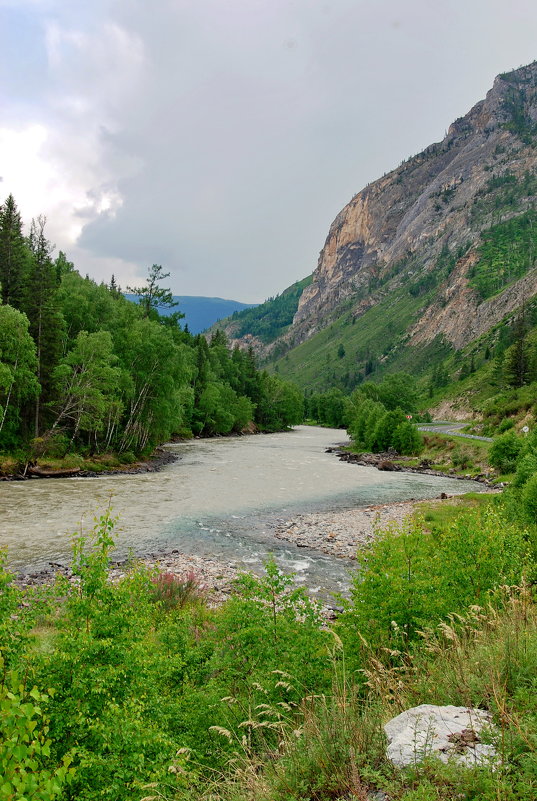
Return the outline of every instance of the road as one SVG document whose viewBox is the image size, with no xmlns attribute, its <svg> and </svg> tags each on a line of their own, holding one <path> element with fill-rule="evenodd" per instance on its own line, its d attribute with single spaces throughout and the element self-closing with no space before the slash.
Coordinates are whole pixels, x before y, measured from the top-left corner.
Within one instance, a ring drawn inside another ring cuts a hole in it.
<svg viewBox="0 0 537 801">
<path fill-rule="evenodd" d="M 463 438 L 488 442 L 492 442 L 493 441 L 491 437 L 487 437 L 463 433 L 461 430 L 469 424 L 464 422 L 460 423 L 441 421 L 434 421 L 433 423 L 425 425 L 419 425 L 418 430 L 425 432 L 431 432 L 451 435 Z"/>
</svg>

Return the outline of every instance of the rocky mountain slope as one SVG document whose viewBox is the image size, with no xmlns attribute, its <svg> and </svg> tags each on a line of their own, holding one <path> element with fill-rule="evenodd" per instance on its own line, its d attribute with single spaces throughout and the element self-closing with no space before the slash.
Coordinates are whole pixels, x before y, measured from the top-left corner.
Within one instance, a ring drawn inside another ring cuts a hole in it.
<svg viewBox="0 0 537 801">
<path fill-rule="evenodd" d="M 537 271 L 533 254 L 533 210 L 537 189 L 537 61 L 530 65 L 497 77 L 487 97 L 451 125 L 444 141 L 432 145 L 358 193 L 333 221 L 311 282 L 302 290 L 292 324 L 269 344 L 241 329 L 240 338 L 257 347 L 262 358 L 275 360 L 287 352 L 278 364 L 280 370 L 291 374 L 316 361 L 310 342 L 329 355 L 338 342 L 343 345 L 342 365 L 358 379 L 372 360 L 387 369 L 400 367 L 402 350 L 412 346 L 422 350 L 435 343 L 459 351 L 498 324 L 537 293 Z M 498 267 L 498 260 L 510 259 L 508 246 L 486 260 L 487 247 L 508 239 L 510 220 L 521 220 L 513 236 L 525 239 L 514 269 Z M 305 385 L 327 384 L 333 365 L 314 370 Z M 238 332 L 237 321 L 227 329 L 232 338 Z M 390 332 L 376 317 L 392 322 Z M 334 360 L 324 354 L 324 366 Z"/>
</svg>

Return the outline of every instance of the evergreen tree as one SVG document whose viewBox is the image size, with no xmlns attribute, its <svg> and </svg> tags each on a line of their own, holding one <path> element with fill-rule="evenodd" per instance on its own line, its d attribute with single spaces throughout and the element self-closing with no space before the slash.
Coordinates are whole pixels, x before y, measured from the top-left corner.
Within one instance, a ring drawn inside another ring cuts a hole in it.
<svg viewBox="0 0 537 801">
<path fill-rule="evenodd" d="M 0 281 L 2 292 L 2 301 L 20 310 L 23 300 L 23 292 L 25 273 L 27 267 L 28 255 L 22 229 L 21 217 L 12 194 L 10 194 L 0 209 Z"/>
<path fill-rule="evenodd" d="M 121 293 L 121 288 L 117 282 L 116 281 L 114 274 L 112 274 L 110 282 L 109 287 L 110 292 L 115 296 L 119 296 L 123 293 Z"/>
<path fill-rule="evenodd" d="M 64 321 L 59 310 L 56 296 L 59 283 L 55 267 L 51 259 L 52 245 L 46 238 L 45 231 L 46 218 L 41 216 L 32 222 L 29 240 L 30 255 L 28 277 L 25 288 L 23 308 L 30 322 L 30 331 L 36 346 L 37 368 L 37 377 L 42 389 L 35 402 L 33 426 L 35 437 L 40 436 L 42 409 L 52 396 L 52 373 L 60 357 L 63 337 Z"/>
<path fill-rule="evenodd" d="M 510 385 L 514 387 L 520 387 L 528 383 L 530 370 L 530 357 L 526 334 L 527 334 L 524 312 L 523 310 L 515 323 L 513 331 L 514 337 L 514 343 L 508 352 L 505 367 L 507 380 Z"/>
<path fill-rule="evenodd" d="M 161 282 L 170 276 L 170 273 L 164 273 L 161 265 L 153 264 L 148 271 L 147 285 L 142 287 L 127 287 L 127 291 L 137 295 L 139 304 L 143 307 L 145 317 L 149 317 L 152 310 L 156 311 L 160 308 L 172 308 L 178 305 L 176 301 L 173 300 L 173 296 L 169 288 L 160 287 Z"/>
</svg>

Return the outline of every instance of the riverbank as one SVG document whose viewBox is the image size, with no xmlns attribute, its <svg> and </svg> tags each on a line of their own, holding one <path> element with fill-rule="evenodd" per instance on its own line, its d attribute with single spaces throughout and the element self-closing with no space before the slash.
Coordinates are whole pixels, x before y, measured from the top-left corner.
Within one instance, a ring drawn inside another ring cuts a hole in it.
<svg viewBox="0 0 537 801">
<path fill-rule="evenodd" d="M 25 481 L 35 479 L 97 477 L 104 475 L 132 475 L 158 471 L 177 460 L 177 455 L 158 447 L 146 460 L 123 463 L 114 454 L 107 454 L 89 459 L 74 455 L 60 460 L 43 458 L 24 465 L 11 464 L 3 467 L 3 472 L 0 476 L 0 480 L 7 481 Z"/>
<path fill-rule="evenodd" d="M 246 572 L 234 562 L 223 562 L 213 558 L 183 554 L 175 550 L 167 554 L 151 554 L 133 561 L 125 560 L 110 562 L 109 576 L 111 581 L 117 581 L 124 577 L 128 571 L 136 565 L 142 565 L 161 574 L 169 574 L 179 579 L 193 578 L 198 592 L 211 607 L 218 606 L 227 600 L 234 591 L 233 584 L 240 574 Z M 21 573 L 16 576 L 14 581 L 17 586 L 23 589 L 51 584 L 60 576 L 74 582 L 76 579 L 69 568 L 59 563 L 50 562 L 50 567 L 33 573 Z"/>
<path fill-rule="evenodd" d="M 424 501 L 411 500 L 402 502 L 374 505 L 336 512 L 300 514 L 279 525 L 275 532 L 275 536 L 282 540 L 291 542 L 298 546 L 318 550 L 328 555 L 347 559 L 356 560 L 357 552 L 372 543 L 378 532 L 390 527 L 399 527 L 410 519 L 426 505 L 428 509 L 445 505 L 463 505 L 466 499 L 455 495 L 443 497 L 444 492 L 440 498 Z"/>
<path fill-rule="evenodd" d="M 71 454 L 57 459 L 42 457 L 26 463 L 20 462 L 9 456 L 0 459 L 0 481 L 23 481 L 39 478 L 91 478 L 106 475 L 132 475 L 158 471 L 180 458 L 161 446 L 156 447 L 147 460 L 122 462 L 120 457 L 113 453 L 104 453 L 87 459 L 78 454 Z M 233 432 L 225 435 L 217 434 L 209 436 L 177 436 L 171 438 L 170 443 L 174 444 L 194 440 L 207 440 L 227 438 L 236 438 L 261 434 L 281 433 L 294 430 L 290 427 L 276 431 L 261 431 L 253 423 L 238 432 Z"/>
<path fill-rule="evenodd" d="M 447 496 L 427 501 L 415 500 L 366 506 L 337 512 L 302 513 L 277 524 L 273 532 L 278 539 L 337 558 L 355 560 L 359 550 L 371 544 L 379 532 L 390 526 L 399 527 L 414 516 L 425 503 L 428 507 L 464 503 L 465 499 L 458 496 Z M 200 593 L 212 607 L 222 604 L 233 594 L 235 581 L 240 574 L 251 573 L 238 559 L 225 561 L 213 557 L 181 553 L 177 548 L 167 552 L 151 553 L 133 560 L 112 561 L 110 565 L 110 577 L 112 581 L 119 580 L 136 564 L 182 579 L 190 576 L 194 578 Z M 58 574 L 72 580 L 71 571 L 63 564 L 51 562 L 50 567 L 34 573 L 18 574 L 16 584 L 22 588 L 52 583 Z"/>
<path fill-rule="evenodd" d="M 457 469 L 444 461 L 438 464 L 434 463 L 432 459 L 401 456 L 394 451 L 389 451 L 385 453 L 357 453 L 350 450 L 351 442 L 336 445 L 328 448 L 325 452 L 334 454 L 342 461 L 360 466 L 369 466 L 385 472 L 405 472 L 425 475 L 442 476 L 458 480 L 475 481 L 489 488 L 497 488 L 504 485 L 496 483 L 494 470 L 488 467 L 483 467 L 476 472 L 469 473 L 463 469 Z"/>
</svg>

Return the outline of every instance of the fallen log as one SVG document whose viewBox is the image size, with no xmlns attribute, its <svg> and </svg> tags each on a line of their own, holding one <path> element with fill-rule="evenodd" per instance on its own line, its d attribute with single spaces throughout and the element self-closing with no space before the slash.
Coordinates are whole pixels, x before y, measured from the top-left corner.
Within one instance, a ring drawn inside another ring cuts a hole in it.
<svg viewBox="0 0 537 801">
<path fill-rule="evenodd" d="M 36 466 L 32 466 L 27 468 L 27 474 L 43 478 L 66 477 L 75 476 L 81 472 L 81 468 L 48 469 L 42 468 Z"/>
</svg>

